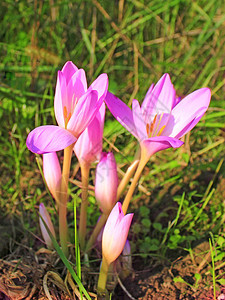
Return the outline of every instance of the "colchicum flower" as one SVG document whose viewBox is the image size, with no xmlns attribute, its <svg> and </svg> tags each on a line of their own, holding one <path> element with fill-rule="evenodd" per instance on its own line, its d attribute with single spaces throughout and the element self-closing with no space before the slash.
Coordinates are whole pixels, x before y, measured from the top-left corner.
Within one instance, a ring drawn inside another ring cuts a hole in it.
<svg viewBox="0 0 225 300">
<path fill-rule="evenodd" d="M 46 225 L 51 233 L 52 233 L 53 237 L 55 237 L 55 232 L 54 227 L 51 220 L 50 216 L 43 203 L 42 202 L 39 206 L 39 213 L 41 217 L 39 217 L 40 228 L 42 233 L 42 235 L 46 244 L 48 248 L 53 248 L 52 240 L 51 239 L 49 235 L 47 230 L 46 229 L 45 225 L 46 223 Z M 43 219 L 45 223 L 44 225 L 43 221 L 41 220 Z M 42 217 L 42 219 L 40 218 Z"/>
<path fill-rule="evenodd" d="M 35 153 L 42 154 L 62 150 L 76 142 L 76 141 L 80 135 L 91 122 L 95 116 L 103 102 L 104 99 L 107 92 L 108 84 L 108 78 L 106 74 L 102 74 L 92 83 L 87 90 L 87 83 L 85 73 L 83 69 L 78 69 L 73 63 L 69 61 L 63 67 L 62 71 L 58 71 L 58 75 L 56 87 L 54 103 L 55 116 L 59 126 L 49 125 L 37 127 L 29 133 L 26 144 L 29 150 Z"/>
<path fill-rule="evenodd" d="M 103 233 L 102 240 L 102 254 L 108 265 L 109 265 L 118 258 L 118 257 L 122 252 L 124 248 L 127 239 L 128 233 L 131 223 L 133 216 L 133 214 L 128 214 L 124 216 L 120 202 L 118 202 L 114 207 L 111 212 L 106 223 Z"/>
<path fill-rule="evenodd" d="M 105 110 L 105 104 L 103 103 L 100 108 L 95 117 L 89 125 L 80 136 L 77 141 L 74 147 L 74 150 L 77 157 L 80 163 L 81 164 L 85 164 L 89 165 L 97 160 L 99 160 L 102 152 L 102 146 L 103 130 L 104 126 Z"/>
<path fill-rule="evenodd" d="M 156 152 L 172 147 L 175 148 L 180 147 L 183 143 L 179 139 L 192 129 L 199 121 L 206 111 L 209 105 L 211 96 L 210 88 L 202 88 L 193 92 L 181 100 L 177 96 L 168 74 L 164 74 L 155 86 L 152 84 L 147 93 L 141 106 L 139 105 L 138 101 L 134 99 L 132 105 L 132 110 L 123 102 L 108 91 L 105 101 L 109 109 L 116 119 L 133 135 L 138 139 L 142 150 L 147 159 Z"/>
<path fill-rule="evenodd" d="M 58 158 L 56 152 L 53 152 L 49 153 L 43 154 L 43 173 L 48 187 L 51 193 L 56 200 L 58 200 L 58 194 L 56 194 L 60 191 L 61 179 L 62 178 L 61 169 Z"/>
<path fill-rule="evenodd" d="M 95 196 L 98 203 L 100 207 L 104 214 L 109 214 L 116 202 L 117 194 L 118 182 L 117 167 L 116 162 L 114 156 L 112 152 L 107 153 L 103 151 L 100 161 L 97 166 L 96 168 L 95 191 Z"/>
</svg>

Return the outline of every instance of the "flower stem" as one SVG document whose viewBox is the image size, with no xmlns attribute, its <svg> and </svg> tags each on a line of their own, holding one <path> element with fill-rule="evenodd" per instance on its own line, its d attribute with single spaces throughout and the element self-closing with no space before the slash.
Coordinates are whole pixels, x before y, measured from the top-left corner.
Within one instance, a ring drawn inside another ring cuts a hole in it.
<svg viewBox="0 0 225 300">
<path fill-rule="evenodd" d="M 81 166 L 82 186 L 82 198 L 80 215 L 79 234 L 79 238 L 81 249 L 84 249 L 86 233 L 87 216 L 88 196 L 88 185 L 89 177 L 90 165 L 88 164 L 82 164 Z"/>
<path fill-rule="evenodd" d="M 148 161 L 149 157 L 146 157 L 144 151 L 142 151 L 141 158 L 137 169 L 131 184 L 125 198 L 123 202 L 122 208 L 124 215 L 126 214 L 130 201 L 132 197 L 137 183 L 145 166 Z"/>
<path fill-rule="evenodd" d="M 99 278 L 98 281 L 98 288 L 97 286 L 98 294 L 101 295 L 103 293 L 105 293 L 107 278 L 109 266 L 104 256 L 103 256 L 100 272 Z"/>
<path fill-rule="evenodd" d="M 71 145 L 64 149 L 64 154 L 63 167 L 61 183 L 61 187 L 59 195 L 59 231 L 60 239 L 62 250 L 67 257 L 68 257 L 68 252 L 67 237 L 68 233 L 67 216 L 67 210 L 68 190 L 68 184 L 70 167 L 73 148 L 74 144 Z"/>
<path fill-rule="evenodd" d="M 140 160 L 134 160 L 132 164 L 130 165 L 122 179 L 118 187 L 117 194 L 117 201 L 118 201 L 123 191 L 128 183 L 130 179 L 133 175 L 138 165 L 139 161 Z"/>
<path fill-rule="evenodd" d="M 86 252 L 87 252 L 91 249 L 95 242 L 102 228 L 105 224 L 108 217 L 108 215 L 102 214 L 92 233 L 92 234 L 86 246 Z"/>
</svg>

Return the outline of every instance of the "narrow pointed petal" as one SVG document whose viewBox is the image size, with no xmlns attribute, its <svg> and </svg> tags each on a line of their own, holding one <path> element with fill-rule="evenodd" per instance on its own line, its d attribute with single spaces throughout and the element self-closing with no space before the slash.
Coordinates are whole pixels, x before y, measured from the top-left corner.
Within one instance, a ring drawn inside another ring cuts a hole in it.
<svg viewBox="0 0 225 300">
<path fill-rule="evenodd" d="M 60 71 L 58 71 L 57 83 L 56 86 L 54 102 L 54 107 L 55 115 L 58 125 L 62 127 L 65 127 L 64 112 L 63 113 L 64 106 L 68 106 L 67 102 L 68 98 L 67 93 L 66 79 L 62 72 Z"/>
<path fill-rule="evenodd" d="M 165 136 L 159 136 L 155 137 L 143 140 L 140 145 L 141 145 L 142 150 L 144 151 L 147 158 L 149 158 L 154 154 L 157 152 L 173 147 L 174 148 L 178 148 L 183 145 L 183 142 L 178 139 Z"/>
<path fill-rule="evenodd" d="M 71 131 L 78 138 L 80 135 L 90 123 L 92 121 L 96 114 L 99 109 L 100 105 L 96 91 L 90 91 L 81 97 L 76 106 L 73 114 L 70 119 L 68 123 L 67 129 Z"/>
<path fill-rule="evenodd" d="M 67 61 L 69 62 L 66 62 L 62 69 L 62 73 L 63 73 L 66 79 L 66 83 L 68 84 L 71 78 L 74 74 L 74 73 L 78 71 L 78 69 L 75 64 L 74 65 L 72 61 Z"/>
<path fill-rule="evenodd" d="M 67 88 L 68 97 L 69 101 L 67 109 L 68 113 L 72 113 L 77 101 L 81 98 L 82 94 L 83 96 L 87 90 L 87 82 L 85 72 L 83 69 L 79 69 L 72 77 L 69 82 Z"/>
<path fill-rule="evenodd" d="M 142 140 L 147 138 L 148 137 L 147 135 L 146 124 L 143 117 L 140 106 L 138 101 L 134 99 L 132 103 L 132 107 L 133 117 L 134 122 L 139 139 L 139 141 L 143 141 Z"/>
<path fill-rule="evenodd" d="M 58 192 L 60 191 L 61 179 L 61 169 L 58 158 L 56 152 L 53 152 L 49 153 L 43 154 L 43 171 L 45 179 L 45 180 L 50 191 L 54 198 L 54 199 L 58 200 Z"/>
<path fill-rule="evenodd" d="M 91 84 L 88 90 L 94 90 L 98 92 L 98 100 L 100 101 L 104 101 L 108 88 L 108 78 L 107 74 L 103 73 L 104 74 L 99 75 L 95 81 Z"/>
<path fill-rule="evenodd" d="M 27 144 L 28 149 L 34 153 L 41 154 L 52 152 L 60 151 L 60 150 L 64 149 L 74 143 L 75 143 L 76 139 L 76 138 L 73 134 L 66 130 L 60 127 L 52 125 L 47 125 L 45 126 L 41 126 L 36 128 L 32 131 L 29 134 L 26 141 L 26 146 Z"/>
<path fill-rule="evenodd" d="M 120 123 L 123 127 L 124 127 L 133 135 L 138 139 L 139 138 L 137 133 L 135 124 L 133 118 L 133 114 L 131 110 L 127 105 L 114 95 L 112 93 L 108 92 L 106 96 L 106 97 L 105 101 L 110 111 L 113 115 Z"/>
<path fill-rule="evenodd" d="M 145 122 L 148 123 L 152 122 L 156 114 L 166 113 L 170 113 L 171 110 L 173 106 L 173 104 L 176 98 L 176 93 L 172 83 L 171 82 L 169 74 L 164 74 L 152 90 L 150 86 L 150 90 L 147 93 L 143 102 L 142 107 L 142 112 L 144 116 Z"/>
<path fill-rule="evenodd" d="M 211 94 L 210 89 L 206 88 L 201 89 L 197 90 L 187 96 L 178 103 L 172 111 L 173 120 L 171 117 L 171 122 L 173 122 L 173 126 L 170 126 L 170 130 L 169 135 L 173 137 L 179 138 L 192 129 L 198 122 L 204 114 L 208 108 L 210 102 Z M 168 131 L 169 129 L 169 124 L 168 125 Z"/>
</svg>

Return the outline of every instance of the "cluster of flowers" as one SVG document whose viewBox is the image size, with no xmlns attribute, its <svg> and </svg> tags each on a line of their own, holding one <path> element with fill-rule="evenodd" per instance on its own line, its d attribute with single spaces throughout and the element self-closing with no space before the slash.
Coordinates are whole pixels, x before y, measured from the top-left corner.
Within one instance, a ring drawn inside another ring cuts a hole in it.
<svg viewBox="0 0 225 300">
<path fill-rule="evenodd" d="M 67 62 L 58 74 L 55 94 L 54 107 L 55 115 L 58 126 L 52 125 L 40 126 L 31 131 L 27 139 L 27 146 L 32 152 L 43 155 L 43 173 L 49 189 L 57 203 L 59 215 L 59 232 L 62 249 L 68 255 L 66 210 L 68 197 L 68 183 L 71 158 L 73 150 L 78 160 L 81 168 L 82 182 L 82 200 L 79 227 L 79 237 L 82 248 L 87 250 L 92 247 L 103 226 L 105 225 L 102 236 L 102 263 L 98 286 L 99 290 L 105 290 L 108 266 L 119 257 L 125 246 L 133 214 L 126 214 L 133 193 L 142 171 L 149 159 L 154 153 L 171 147 L 178 148 L 184 143 L 179 139 L 195 126 L 208 108 L 211 96 L 210 90 L 206 88 L 199 89 L 190 94 L 182 100 L 177 96 L 168 74 L 164 74 L 156 85 L 152 84 L 149 89 L 141 106 L 138 101 L 134 99 L 132 105 L 132 110 L 124 103 L 108 91 L 108 78 L 106 74 L 101 74 L 88 88 L 84 69 L 79 69 L 71 62 Z M 105 112 L 105 103 L 116 119 L 139 141 L 140 149 L 140 155 L 131 165 L 119 184 L 116 162 L 113 153 L 102 152 L 102 143 Z M 91 164 L 99 160 L 96 170 L 95 189 L 96 199 L 102 212 L 102 216 L 95 228 L 87 244 L 85 243 L 86 229 L 86 218 L 88 190 L 88 177 Z M 43 221 L 44 220 L 54 237 L 55 235 L 54 228 L 45 207 L 41 203 L 39 212 L 42 218 L 40 222 L 43 236 L 47 245 L 51 247 L 52 243 Z M 125 187 L 134 174 L 134 177 L 122 204 L 118 201 Z M 61 168 L 56 151 L 64 150 L 63 168 Z"/>
</svg>

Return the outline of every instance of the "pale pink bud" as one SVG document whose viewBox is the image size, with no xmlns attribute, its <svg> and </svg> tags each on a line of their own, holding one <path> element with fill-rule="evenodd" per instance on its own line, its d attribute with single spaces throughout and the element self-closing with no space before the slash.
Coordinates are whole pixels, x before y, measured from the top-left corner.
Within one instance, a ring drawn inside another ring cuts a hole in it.
<svg viewBox="0 0 225 300">
<path fill-rule="evenodd" d="M 124 248 L 122 252 L 122 258 L 123 268 L 126 269 L 131 270 L 132 268 L 132 264 L 131 249 L 129 241 L 127 240 L 125 244 Z"/>
<path fill-rule="evenodd" d="M 74 150 L 77 157 L 81 165 L 82 164 L 90 164 L 95 161 L 100 159 L 102 150 L 102 141 L 104 124 L 105 110 L 105 104 L 103 103 L 100 108 L 100 109 L 93 120 L 80 136 L 77 141 L 74 147 Z"/>
<path fill-rule="evenodd" d="M 39 219 L 40 227 L 42 234 L 44 240 L 48 248 L 53 248 L 52 240 L 51 239 L 46 228 L 46 227 L 47 226 L 49 230 L 55 238 L 55 232 L 50 216 L 45 207 L 43 203 L 42 202 L 39 206 L 39 212 L 40 216 Z M 44 220 L 45 224 L 44 224 L 42 220 Z"/>
<path fill-rule="evenodd" d="M 123 250 L 127 239 L 128 233 L 131 223 L 133 216 L 133 214 L 128 214 L 124 216 L 122 209 L 122 205 L 119 201 L 114 207 L 111 212 L 106 223 L 103 233 L 102 242 L 102 252 L 103 256 L 106 260 L 108 265 L 112 263 L 112 262 L 116 260 Z"/>
<path fill-rule="evenodd" d="M 46 182 L 49 189 L 54 198 L 57 200 L 57 194 L 60 190 L 61 180 L 61 169 L 58 158 L 56 152 L 53 152 L 49 153 L 43 154 L 43 171 Z"/>
<path fill-rule="evenodd" d="M 96 170 L 95 191 L 95 196 L 100 208 L 105 214 L 109 214 L 116 202 L 117 190 L 118 186 L 118 182 L 117 167 L 115 159 L 113 153 L 109 152 L 110 153 L 103 152 L 100 161 L 97 166 Z"/>
</svg>

